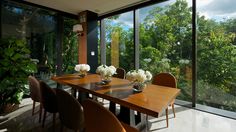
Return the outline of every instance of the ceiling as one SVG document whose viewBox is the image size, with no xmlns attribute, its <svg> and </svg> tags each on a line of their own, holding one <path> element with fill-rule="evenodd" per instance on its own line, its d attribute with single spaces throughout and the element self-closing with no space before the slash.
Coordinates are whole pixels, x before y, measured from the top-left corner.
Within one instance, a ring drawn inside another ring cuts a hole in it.
<svg viewBox="0 0 236 132">
<path fill-rule="evenodd" d="M 73 14 L 77 14 L 82 11 L 88 10 L 96 13 L 100 16 L 120 9 L 128 7 L 145 2 L 150 0 L 25 0 L 25 1 L 36 4 L 51 8 L 61 11 Z"/>
</svg>

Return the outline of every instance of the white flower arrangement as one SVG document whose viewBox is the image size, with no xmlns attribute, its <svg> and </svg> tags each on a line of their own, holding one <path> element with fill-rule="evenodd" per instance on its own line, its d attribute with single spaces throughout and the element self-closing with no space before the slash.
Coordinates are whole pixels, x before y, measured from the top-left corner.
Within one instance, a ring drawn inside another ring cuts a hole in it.
<svg viewBox="0 0 236 132">
<path fill-rule="evenodd" d="M 104 79 L 109 79 L 111 77 L 115 74 L 116 74 L 116 68 L 113 66 L 99 65 L 101 66 L 97 67 L 96 72 L 97 74 L 102 75 L 100 76 Z"/>
<path fill-rule="evenodd" d="M 126 75 L 126 79 L 127 79 L 135 84 L 133 86 L 135 92 L 141 92 L 144 88 L 146 85 L 146 83 L 152 79 L 152 75 L 149 71 L 145 71 L 141 69 L 137 69 L 139 70 L 133 70 L 129 71 Z"/>
<path fill-rule="evenodd" d="M 87 64 L 80 64 L 76 65 L 74 69 L 76 70 L 74 71 L 80 72 L 78 73 L 85 75 L 89 70 L 90 72 L 90 66 Z"/>
<path fill-rule="evenodd" d="M 149 71 L 145 71 L 141 69 L 137 69 L 139 70 L 133 70 L 129 71 L 126 75 L 126 79 L 127 79 L 133 82 L 144 83 L 145 83 L 151 80 L 152 79 L 152 75 Z"/>
</svg>

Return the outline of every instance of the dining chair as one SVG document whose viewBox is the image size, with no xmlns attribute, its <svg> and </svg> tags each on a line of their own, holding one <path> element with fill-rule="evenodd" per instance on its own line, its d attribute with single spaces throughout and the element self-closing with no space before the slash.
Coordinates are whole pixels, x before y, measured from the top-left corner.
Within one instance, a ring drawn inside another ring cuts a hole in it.
<svg viewBox="0 0 236 132">
<path fill-rule="evenodd" d="M 88 99 L 83 102 L 82 103 L 84 109 L 85 123 L 85 132 L 138 132 L 138 130 L 128 125 L 121 125 L 124 124 L 120 122 L 113 113 L 108 110 L 98 103 L 98 102 Z"/>
<path fill-rule="evenodd" d="M 113 77 L 120 78 L 121 79 L 125 79 L 125 77 L 126 71 L 122 68 L 117 68 L 116 71 L 117 74 L 114 74 Z M 109 105 L 109 109 L 112 113 L 116 114 L 116 104 L 114 102 L 110 101 Z"/>
<path fill-rule="evenodd" d="M 125 77 L 126 71 L 122 68 L 117 68 L 116 71 L 117 74 L 114 74 L 113 77 L 116 77 L 121 79 L 125 79 Z"/>
<path fill-rule="evenodd" d="M 43 118 L 42 127 L 44 127 L 47 112 L 52 113 L 53 113 L 53 130 L 55 130 L 56 114 L 58 112 L 57 99 L 56 95 L 56 91 L 48 86 L 45 82 L 41 81 L 40 81 L 41 97 L 41 102 L 43 106 L 44 110 L 44 114 Z"/>
<path fill-rule="evenodd" d="M 30 96 L 33 101 L 32 116 L 34 115 L 35 107 L 35 102 L 39 102 L 40 103 L 39 116 L 39 122 L 41 122 L 42 108 L 41 100 L 40 85 L 38 80 L 33 76 L 29 76 L 28 79 L 30 92 Z"/>
<path fill-rule="evenodd" d="M 64 126 L 75 131 L 77 131 L 79 130 L 80 132 L 83 131 L 84 125 L 84 117 L 83 108 L 81 104 L 76 100 L 76 98 L 71 95 L 67 92 L 61 89 L 56 89 L 57 99 L 58 106 L 59 116 L 61 123 L 61 131 L 63 131 Z"/>
<path fill-rule="evenodd" d="M 165 86 L 173 88 L 177 88 L 177 84 L 176 79 L 171 73 L 160 73 L 156 75 L 153 78 L 152 84 L 156 85 Z M 173 115 L 174 113 L 174 118 L 176 117 L 175 112 L 174 106 L 175 100 L 174 98 L 173 100 L 170 104 L 170 106 L 172 107 Z M 166 111 L 166 119 L 167 127 L 169 126 L 168 119 L 168 108 L 164 111 Z"/>
</svg>

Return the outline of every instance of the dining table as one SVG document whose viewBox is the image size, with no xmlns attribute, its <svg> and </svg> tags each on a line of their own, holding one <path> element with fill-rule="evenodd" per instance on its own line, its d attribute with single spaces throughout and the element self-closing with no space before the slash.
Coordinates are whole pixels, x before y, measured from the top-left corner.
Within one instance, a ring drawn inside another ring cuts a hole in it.
<svg viewBox="0 0 236 132">
<path fill-rule="evenodd" d="M 83 77 L 82 77 L 75 73 L 76 74 L 68 74 L 57 76 L 53 76 L 51 79 L 61 85 L 67 85 L 71 87 L 74 91 L 79 91 L 80 95 L 79 94 L 80 101 L 82 101 L 87 98 L 88 98 L 88 94 L 108 100 L 120 105 L 121 107 L 119 119 L 127 123 L 140 129 L 146 124 L 144 115 L 147 115 L 159 118 L 165 111 L 173 100 L 180 94 L 180 89 L 150 84 L 146 85 L 142 92 L 136 92 L 133 88 L 133 83 L 125 79 L 121 79 L 113 77 L 110 83 L 106 84 L 103 83 L 100 75 L 96 74 L 89 74 Z M 141 116 L 137 116 L 137 114 L 137 112 L 142 114 Z M 140 119 L 135 118 L 137 117 Z M 76 94 L 73 95 L 76 96 Z"/>
</svg>

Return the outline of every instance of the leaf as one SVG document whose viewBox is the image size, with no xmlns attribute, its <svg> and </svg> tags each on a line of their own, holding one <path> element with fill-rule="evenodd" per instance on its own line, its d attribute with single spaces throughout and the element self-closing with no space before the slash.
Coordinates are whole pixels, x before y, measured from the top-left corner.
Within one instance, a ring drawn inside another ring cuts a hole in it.
<svg viewBox="0 0 236 132">
<path fill-rule="evenodd" d="M 30 63 L 28 64 L 27 65 L 24 69 L 25 72 L 28 73 L 36 73 L 37 72 L 37 68 L 35 64 Z"/>
<path fill-rule="evenodd" d="M 4 52 L 7 57 L 12 57 L 14 53 L 14 49 L 12 48 L 8 48 L 4 50 L 6 51 Z"/>
<path fill-rule="evenodd" d="M 12 60 L 16 61 L 18 59 L 22 57 L 22 55 L 18 53 L 16 53 L 12 58 Z"/>
</svg>

